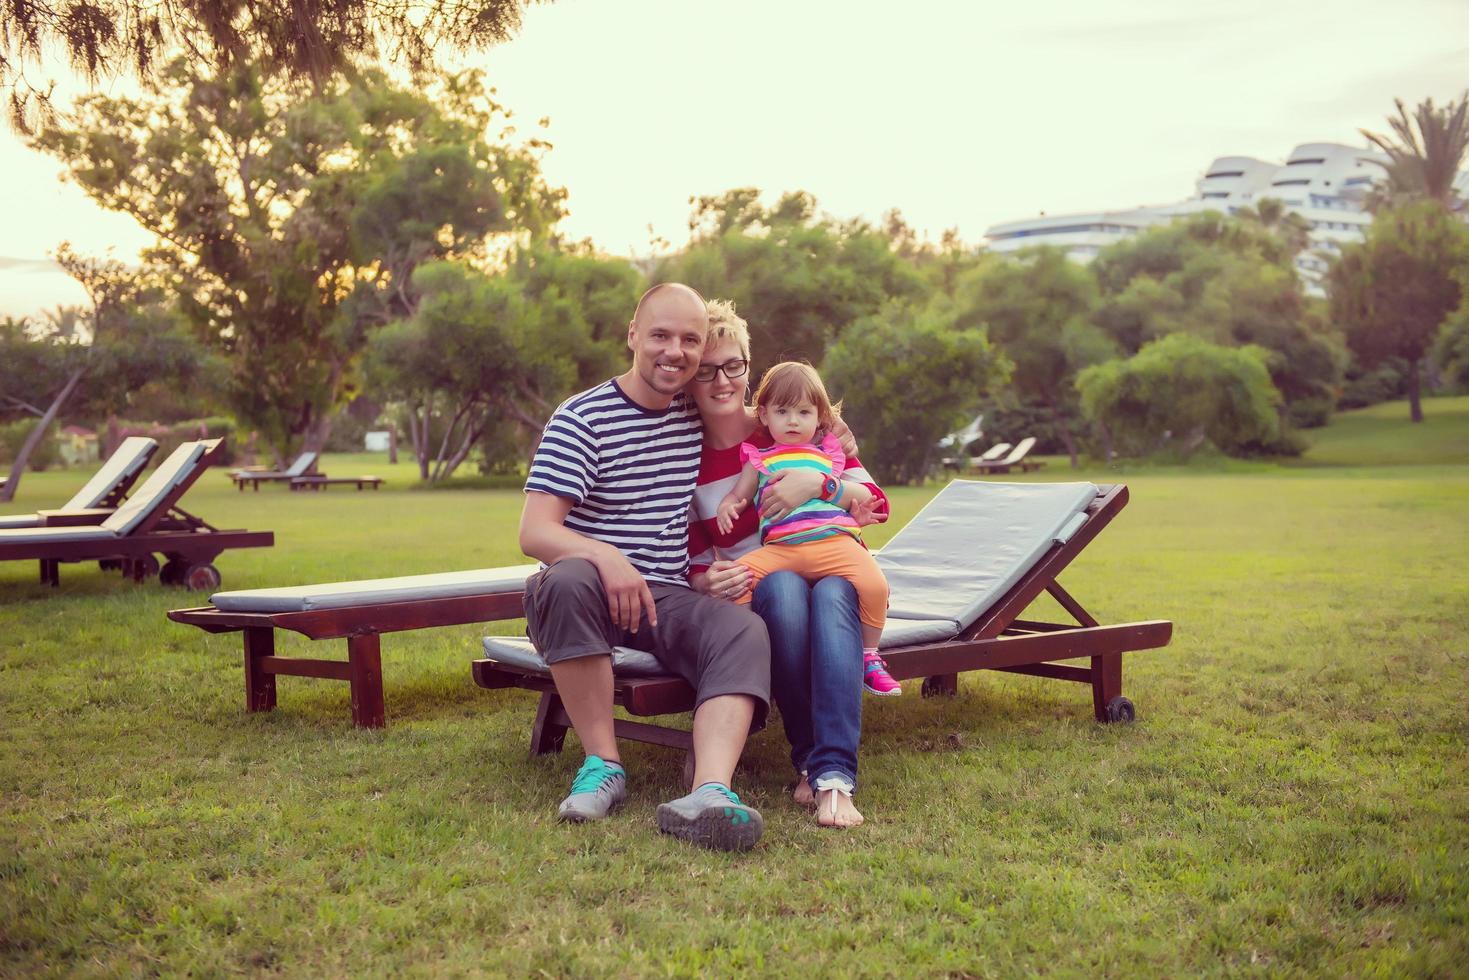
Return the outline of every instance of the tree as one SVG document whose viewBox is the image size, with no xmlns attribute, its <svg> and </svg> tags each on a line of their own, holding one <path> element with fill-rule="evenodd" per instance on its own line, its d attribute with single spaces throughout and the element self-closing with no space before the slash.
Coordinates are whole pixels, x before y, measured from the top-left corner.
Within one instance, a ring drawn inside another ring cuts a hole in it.
<svg viewBox="0 0 1469 980">
<path fill-rule="evenodd" d="M 158 68 L 182 50 L 191 60 L 222 74 L 243 62 L 254 62 L 268 75 L 320 86 L 334 76 L 374 65 L 382 54 L 405 65 L 417 80 L 429 74 L 441 47 L 478 49 L 507 40 L 519 29 L 525 0 L 420 3 L 413 0 L 297 0 L 289 3 L 252 0 L 30 0 L 0 4 L 0 92 L 5 93 L 12 122 L 21 130 L 50 112 L 50 84 L 27 73 L 42 66 L 45 51 L 59 48 L 67 54 L 71 69 L 92 86 L 132 71 L 141 82 L 155 80 Z"/>
<path fill-rule="evenodd" d="M 168 271 L 185 316 L 200 336 L 227 358 L 231 370 L 224 396 L 240 421 L 258 430 L 282 461 L 300 445 L 321 448 L 332 410 L 356 394 L 359 353 L 372 329 L 414 311 L 413 270 L 426 261 L 445 258 L 487 259 L 491 244 L 543 236 L 560 216 L 564 191 L 546 186 L 537 164 L 544 142 L 490 142 L 510 114 L 491 99 L 477 73 L 451 78 L 425 94 L 402 91 L 374 72 L 304 97 L 244 64 L 216 77 L 181 61 L 171 65 L 140 99 L 87 98 L 76 112 L 39 135 L 34 144 L 64 160 L 71 177 L 101 206 L 129 214 L 159 238 L 148 259 L 153 268 Z"/>
<path fill-rule="evenodd" d="M 203 363 L 202 354 L 181 326 L 156 283 L 135 274 L 118 262 L 78 257 L 64 244 L 56 255 L 61 265 L 88 290 L 92 310 L 58 309 L 41 328 L 30 328 L 21 321 L 9 321 L 0 337 L 0 402 L 12 412 L 36 418 L 35 425 L 13 460 L 10 476 L 0 488 L 0 501 L 12 500 L 29 458 L 65 406 L 72 411 L 114 412 L 126 406 L 132 394 L 156 377 L 170 377 L 182 386 L 188 385 Z"/>
<path fill-rule="evenodd" d="M 1431 200 L 1448 209 L 1456 210 L 1464 206 L 1454 185 L 1469 147 L 1469 90 L 1458 99 L 1438 108 L 1430 97 L 1418 105 L 1411 116 L 1400 98 L 1395 101 L 1397 114 L 1387 119 L 1393 135 L 1381 135 L 1361 130 L 1364 137 L 1388 156 L 1386 186 L 1375 189 L 1368 202 L 1372 210 L 1389 210 L 1414 200 Z"/>
<path fill-rule="evenodd" d="M 1434 343 L 1433 356 L 1443 372 L 1446 381 L 1464 390 L 1469 390 L 1469 297 L 1465 304 L 1445 322 Z"/>
<path fill-rule="evenodd" d="M 1255 344 L 1269 349 L 1271 378 L 1285 398 L 1285 410 L 1296 424 L 1324 424 L 1331 410 L 1346 358 L 1340 344 L 1307 299 L 1293 264 L 1300 245 L 1300 230 L 1277 200 L 1266 198 L 1239 218 L 1208 211 L 1156 227 L 1102 250 L 1092 266 L 1102 292 L 1092 321 L 1115 339 L 1125 353 L 1135 353 L 1150 341 L 1181 331 L 1217 344 L 1236 346 Z"/>
<path fill-rule="evenodd" d="M 687 250 L 658 264 L 652 280 L 694 282 L 706 296 L 732 299 L 751 328 L 753 370 L 757 374 L 780 360 L 801 359 L 819 364 L 832 341 L 850 324 L 881 309 L 889 299 L 920 296 L 924 288 L 917 272 L 894 253 L 887 235 L 860 221 L 842 222 L 816 215 L 816 200 L 801 190 L 783 195 L 772 209 L 761 207 L 759 190 L 743 187 L 718 196 L 697 198 L 690 224 L 696 235 Z"/>
<path fill-rule="evenodd" d="M 934 466 L 937 444 L 943 436 L 972 418 L 985 397 L 1007 378 L 1009 363 L 989 342 L 983 329 L 957 327 L 952 309 L 941 301 L 922 306 L 896 303 L 851 325 L 829 350 L 821 371 L 829 391 L 843 402 L 843 417 L 860 436 L 863 460 L 882 483 L 920 482 Z"/>
<path fill-rule="evenodd" d="M 1463 302 L 1465 281 L 1469 276 L 1469 229 L 1434 200 L 1423 200 L 1377 215 L 1362 244 L 1347 247 L 1327 273 L 1328 293 L 1332 319 L 1346 331 L 1347 344 L 1360 361 L 1370 367 L 1394 355 L 1408 363 L 1407 384 L 1411 421 L 1422 422 L 1420 365 L 1445 321 Z"/>
<path fill-rule="evenodd" d="M 1228 454 L 1239 454 L 1259 444 L 1272 442 L 1280 433 L 1276 407 L 1280 399 L 1266 370 L 1267 351 L 1257 347 L 1223 347 L 1186 334 L 1174 334 L 1149 343 L 1130 359 L 1117 359 L 1083 369 L 1075 380 L 1084 416 L 1100 427 L 1108 444 L 1108 454 L 1141 455 L 1160 449 L 1172 438 L 1187 456 L 1207 439 Z"/>
<path fill-rule="evenodd" d="M 985 327 L 989 338 L 1015 366 L 1009 382 L 1014 396 L 1043 405 L 1054 422 L 1074 468 L 1080 464 L 1072 422 L 1077 416 L 1074 385 L 1077 370 L 1115 355 L 1115 343 L 1090 322 L 1097 291 L 1088 269 L 1070 261 L 1060 249 L 1045 248 L 1025 251 L 1016 259 L 983 264 L 957 287 L 956 322 L 960 328 Z"/>
<path fill-rule="evenodd" d="M 423 298 L 412 316 L 379 330 L 370 341 L 369 376 L 376 390 L 407 405 L 410 436 L 423 480 L 435 482 L 449 478 L 476 447 L 492 446 L 492 452 L 509 455 L 529 446 L 560 399 L 615 372 L 625 350 L 626 318 L 640 294 L 641 279 L 628 263 L 540 248 L 517 256 L 506 274 L 492 275 L 456 262 L 433 262 L 417 269 L 413 283 Z M 510 439 L 497 423 L 507 423 L 520 431 L 521 439 Z"/>
</svg>

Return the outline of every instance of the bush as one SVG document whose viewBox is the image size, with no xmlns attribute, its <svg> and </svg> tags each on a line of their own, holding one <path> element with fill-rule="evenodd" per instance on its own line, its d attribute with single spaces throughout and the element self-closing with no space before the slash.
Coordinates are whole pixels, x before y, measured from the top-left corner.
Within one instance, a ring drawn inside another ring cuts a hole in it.
<svg viewBox="0 0 1469 980">
<path fill-rule="evenodd" d="M 25 441 L 31 434 L 37 422 L 32 417 L 0 425 L 0 462 L 7 467 L 13 463 Z M 61 462 L 60 449 L 55 437 L 57 430 L 55 422 L 34 448 L 27 462 L 29 471 L 40 472 Z"/>
<path fill-rule="evenodd" d="M 1397 358 L 1388 358 L 1375 368 L 1365 368 L 1354 362 L 1347 370 L 1342 389 L 1337 401 L 1337 407 L 1344 410 L 1367 407 L 1384 402 L 1406 398 L 1407 363 Z"/>
<path fill-rule="evenodd" d="M 121 420 L 115 420 L 107 425 L 107 433 L 109 440 L 115 437 L 118 442 L 129 436 L 146 436 L 157 441 L 160 447 L 154 459 L 164 459 L 184 442 L 208 438 L 223 438 L 227 440 L 226 448 L 231 462 L 237 458 L 243 448 L 236 440 L 236 423 L 231 419 L 223 417 L 211 417 L 184 421 L 166 425 L 156 423 Z M 104 454 L 111 449 L 113 445 L 104 446 Z"/>
<path fill-rule="evenodd" d="M 1207 440 L 1230 456 L 1251 455 L 1259 447 L 1281 444 L 1281 426 L 1277 411 L 1282 401 L 1267 368 L 1268 351 L 1258 347 L 1225 348 L 1181 332 L 1150 342 L 1129 360 L 1115 360 L 1085 369 L 1076 380 L 1085 416 L 1102 429 L 1114 452 L 1123 455 L 1148 455 L 1167 446 L 1186 456 Z"/>
</svg>

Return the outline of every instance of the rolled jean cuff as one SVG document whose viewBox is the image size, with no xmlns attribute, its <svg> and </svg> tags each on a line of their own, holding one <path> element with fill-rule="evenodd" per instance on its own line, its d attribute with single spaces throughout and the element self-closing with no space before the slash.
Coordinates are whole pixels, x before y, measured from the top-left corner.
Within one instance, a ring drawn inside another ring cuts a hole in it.
<svg viewBox="0 0 1469 980">
<path fill-rule="evenodd" d="M 830 768 L 813 778 L 808 777 L 808 781 L 814 792 L 819 791 L 818 787 L 821 782 L 825 780 L 837 779 L 850 788 L 849 792 L 854 794 L 856 790 L 856 774 Z M 828 786 L 828 789 L 834 787 Z"/>
</svg>

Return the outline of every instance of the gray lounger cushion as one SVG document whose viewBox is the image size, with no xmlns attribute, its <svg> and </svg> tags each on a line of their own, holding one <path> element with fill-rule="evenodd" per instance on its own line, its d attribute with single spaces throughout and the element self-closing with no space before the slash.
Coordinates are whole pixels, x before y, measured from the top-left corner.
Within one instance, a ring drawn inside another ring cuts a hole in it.
<svg viewBox="0 0 1469 980">
<path fill-rule="evenodd" d="M 960 631 L 960 625 L 955 621 L 938 619 L 910 620 L 890 618 L 886 621 L 880 639 L 879 648 L 884 650 L 907 646 L 941 642 L 954 638 Z"/>
<path fill-rule="evenodd" d="M 538 565 L 528 564 L 517 566 L 290 587 L 222 592 L 211 595 L 211 602 L 217 609 L 240 612 L 289 612 L 375 605 L 405 601 L 522 592 L 526 579 L 540 569 Z"/>
<path fill-rule="evenodd" d="M 119 484 L 134 474 L 146 463 L 157 444 L 153 439 L 144 437 L 127 437 L 106 462 L 75 495 L 58 509 L 64 511 L 84 510 L 98 507 Z M 44 525 L 40 514 L 0 515 L 0 529 L 35 528 Z"/>
<path fill-rule="evenodd" d="M 1084 522 L 1083 511 L 1099 492 L 1091 483 L 1008 484 L 953 480 L 875 555 L 891 589 L 889 620 L 948 620 L 962 627 L 973 623 L 1013 586 L 1055 542 L 1066 540 Z"/>
<path fill-rule="evenodd" d="M 43 527 L 8 529 L 0 530 L 0 544 L 33 543 L 44 543 L 66 541 L 104 540 L 115 540 L 120 536 L 105 527 L 95 526 L 81 527 Z"/>
<path fill-rule="evenodd" d="M 285 472 L 285 476 L 296 477 L 301 475 L 307 471 L 316 461 L 318 454 L 315 452 L 302 452 Z"/>
<path fill-rule="evenodd" d="M 136 473 L 145 465 L 157 444 L 153 439 L 145 437 L 127 437 L 103 466 L 72 499 L 62 506 L 60 510 L 80 510 L 98 507 L 121 482 Z"/>
<path fill-rule="evenodd" d="M 549 669 L 528 638 L 518 637 L 486 636 L 482 642 L 485 655 L 491 660 L 526 671 L 549 676 Z M 644 677 L 665 675 L 671 673 L 650 653 L 618 646 L 613 648 L 613 670 L 615 675 L 627 677 Z"/>
<path fill-rule="evenodd" d="M 158 467 L 142 485 L 134 491 L 128 500 L 103 522 L 102 526 L 120 536 L 129 534 L 158 507 L 169 492 L 188 478 L 198 466 L 206 450 L 202 442 L 183 443 Z"/>
</svg>

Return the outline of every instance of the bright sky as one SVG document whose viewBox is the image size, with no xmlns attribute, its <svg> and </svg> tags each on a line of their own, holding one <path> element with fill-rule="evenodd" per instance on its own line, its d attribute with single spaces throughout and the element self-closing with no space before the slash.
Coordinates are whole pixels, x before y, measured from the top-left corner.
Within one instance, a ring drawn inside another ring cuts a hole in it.
<svg viewBox="0 0 1469 980">
<path fill-rule="evenodd" d="M 676 246 L 687 240 L 688 197 L 748 185 L 768 192 L 808 189 L 829 214 L 875 219 L 892 206 L 933 238 L 951 226 L 974 244 L 992 224 L 1025 217 L 1180 200 L 1215 156 L 1240 154 L 1282 161 L 1294 145 L 1307 142 L 1361 143 L 1358 128 L 1383 131 L 1394 97 L 1449 99 L 1469 88 L 1469 4 L 1459 0 L 1341 0 L 1326 6 L 1306 0 L 1035 0 L 1013 3 L 744 0 L 737 4 L 701 0 L 561 0 L 528 10 L 518 39 L 476 59 L 525 127 L 548 115 L 554 148 L 543 165 L 550 180 L 571 190 L 565 230 L 617 254 L 647 254 L 651 230 Z M 112 249 L 127 259 L 149 240 L 131 220 L 99 211 L 77 189 L 57 183 L 58 165 L 0 132 L 0 313 L 23 313 L 81 296 L 44 258 L 64 238 L 85 253 Z"/>
</svg>

